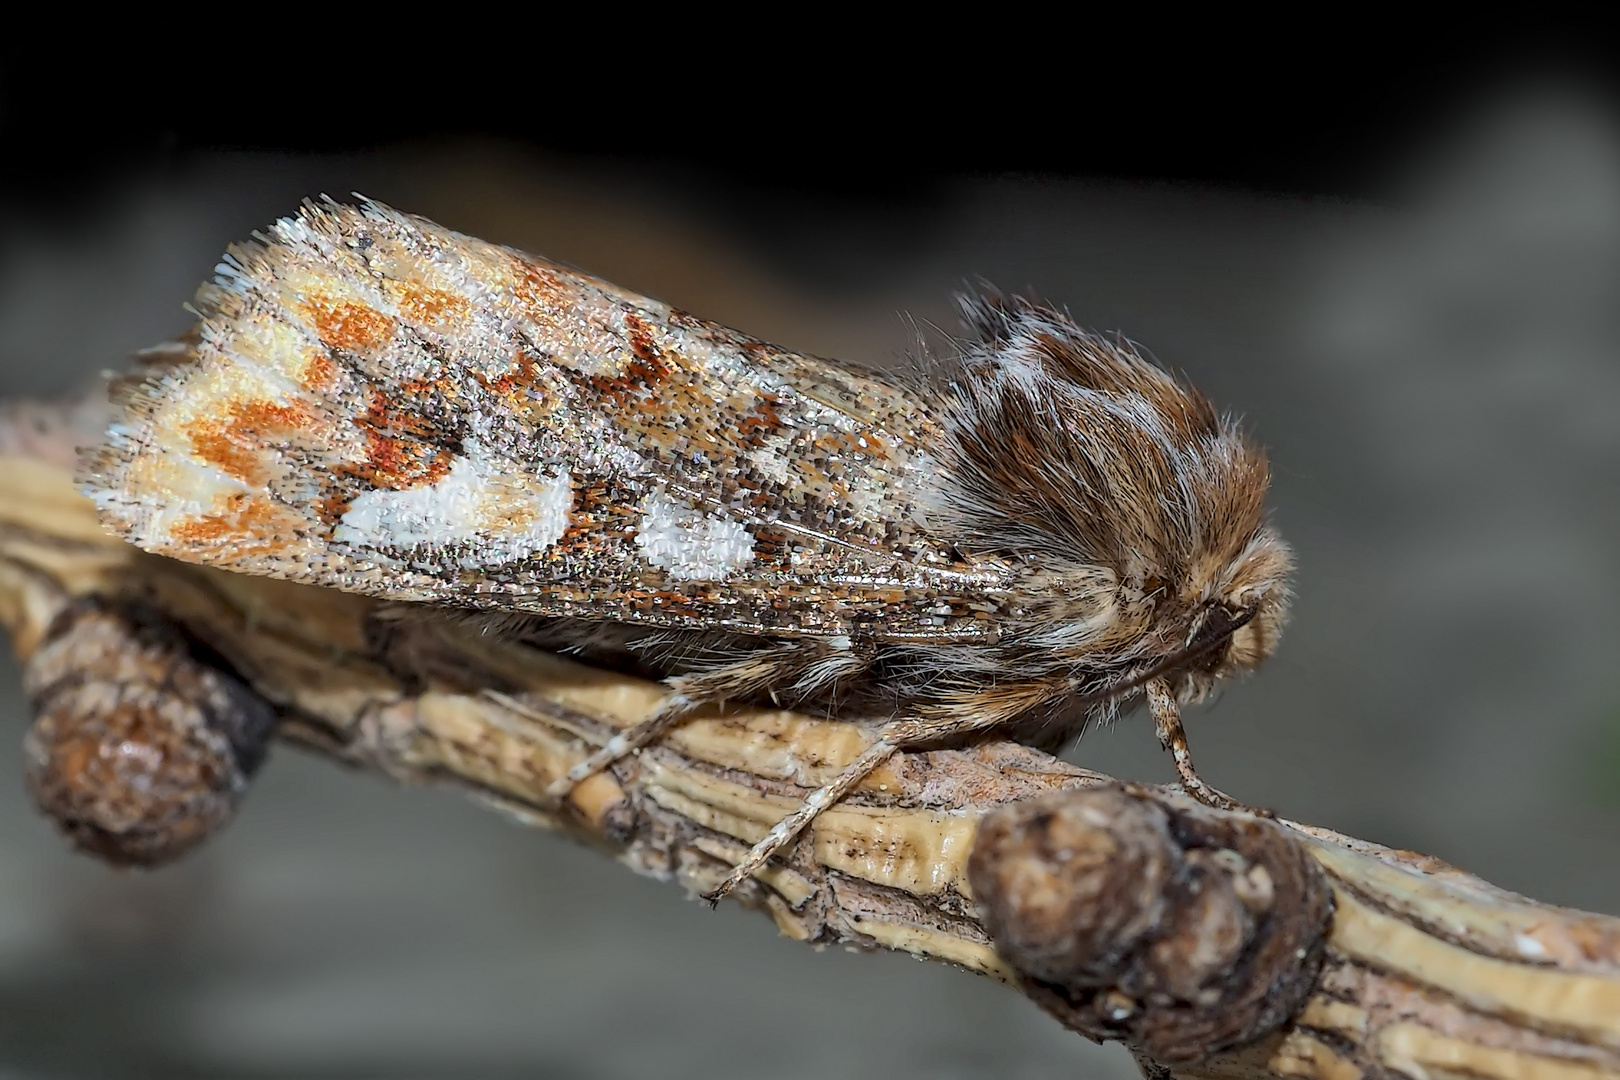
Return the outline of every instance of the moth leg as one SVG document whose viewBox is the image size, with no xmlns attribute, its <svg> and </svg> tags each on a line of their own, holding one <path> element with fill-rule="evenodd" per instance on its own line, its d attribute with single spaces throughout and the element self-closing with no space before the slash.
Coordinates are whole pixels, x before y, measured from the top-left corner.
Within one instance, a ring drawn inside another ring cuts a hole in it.
<svg viewBox="0 0 1620 1080">
<path fill-rule="evenodd" d="M 1195 799 L 1215 809 L 1231 811 L 1246 811 L 1252 809 L 1209 785 L 1198 776 L 1193 764 L 1178 705 L 1168 683 L 1162 679 L 1154 679 L 1147 684 L 1146 691 L 1157 734 L 1162 746 L 1171 753 L 1182 787 Z"/>
<path fill-rule="evenodd" d="M 785 675 L 804 667 L 808 659 L 819 655 L 816 649 L 799 646 L 760 650 L 739 661 L 706 671 L 672 678 L 666 682 L 674 691 L 651 717 L 616 735 L 548 787 L 545 795 L 560 802 L 576 785 L 658 739 L 699 706 L 756 692 L 760 688 L 781 682 Z"/>
<path fill-rule="evenodd" d="M 1062 696 L 1070 687 L 1065 680 L 1031 681 L 1013 693 L 1003 688 L 985 697 L 965 699 L 946 713 L 893 720 L 879 730 L 877 740 L 827 784 L 810 794 L 795 810 L 773 828 L 705 899 L 713 906 L 766 863 L 769 858 L 796 838 L 821 812 L 840 800 L 895 753 L 910 747 L 987 731 L 1039 704 Z"/>
<path fill-rule="evenodd" d="M 890 724 L 881 730 L 877 739 L 830 781 L 806 797 L 795 810 L 776 824 L 730 872 L 720 884 L 702 896 L 712 907 L 763 866 L 776 853 L 789 843 L 824 810 L 838 802 L 871 773 L 901 749 L 904 740 L 894 733 L 899 724 Z"/>
<path fill-rule="evenodd" d="M 699 703 L 679 691 L 669 697 L 652 716 L 614 736 L 546 788 L 545 796 L 560 803 L 581 782 L 610 767 L 616 762 L 656 740 L 676 724 Z"/>
</svg>

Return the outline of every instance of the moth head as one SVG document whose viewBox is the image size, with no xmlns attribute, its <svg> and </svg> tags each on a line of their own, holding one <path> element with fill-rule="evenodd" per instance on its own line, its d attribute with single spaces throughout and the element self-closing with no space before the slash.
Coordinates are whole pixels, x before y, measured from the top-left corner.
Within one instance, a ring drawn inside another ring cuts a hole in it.
<svg viewBox="0 0 1620 1080">
<path fill-rule="evenodd" d="M 1290 595 L 1291 552 L 1274 530 L 1264 526 L 1257 530 L 1234 558 L 1212 560 L 1207 571 L 1194 574 L 1184 585 L 1186 596 L 1182 603 L 1166 603 L 1162 617 L 1168 625 L 1166 660 L 1172 663 L 1172 683 L 1178 685 L 1183 700 L 1201 698 L 1222 678 L 1252 671 L 1275 650 L 1287 614 Z"/>
<path fill-rule="evenodd" d="M 1030 568 L 1030 645 L 1095 676 L 1092 685 L 1135 680 L 1153 669 L 1171 678 L 1183 700 L 1201 697 L 1222 677 L 1250 670 L 1272 653 L 1286 617 L 1291 559 L 1287 546 L 1264 519 L 1269 470 L 1264 452 L 1193 387 L 1156 366 L 1127 341 L 1084 332 L 1061 312 L 1015 297 L 989 296 L 965 301 L 966 320 L 978 339 L 965 346 L 944 409 L 950 448 L 943 511 L 978 547 L 1012 557 Z"/>
<path fill-rule="evenodd" d="M 1114 588 L 1107 601 L 1117 647 L 1110 650 L 1072 650 L 1068 657 L 1079 673 L 1102 668 L 1102 680 L 1087 680 L 1110 700 L 1124 697 L 1157 677 L 1168 681 L 1181 702 L 1197 701 L 1208 695 L 1222 679 L 1252 671 L 1274 651 L 1289 610 L 1292 552 L 1272 528 L 1262 524 L 1234 551 L 1209 550 L 1188 566 L 1161 565 L 1144 577 L 1129 576 Z"/>
</svg>

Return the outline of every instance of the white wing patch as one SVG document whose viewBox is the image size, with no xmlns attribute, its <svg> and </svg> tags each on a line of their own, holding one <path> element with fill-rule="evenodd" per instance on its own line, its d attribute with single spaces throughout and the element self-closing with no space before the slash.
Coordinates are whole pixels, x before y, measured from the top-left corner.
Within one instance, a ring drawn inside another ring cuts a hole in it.
<svg viewBox="0 0 1620 1080">
<path fill-rule="evenodd" d="M 741 524 L 721 515 L 703 513 L 688 505 L 669 499 L 661 490 L 648 496 L 642 503 L 635 543 L 647 563 L 664 570 L 672 580 L 721 580 L 748 565 L 754 559 L 754 539 Z"/>
<path fill-rule="evenodd" d="M 533 476 L 494 456 L 475 443 L 466 444 L 466 453 L 453 459 L 449 471 L 433 484 L 409 489 L 367 491 L 354 499 L 334 530 L 333 539 L 338 543 L 384 551 L 399 551 L 424 557 L 406 560 L 425 569 L 439 563 L 433 557 L 448 547 L 456 548 L 459 563 L 465 568 L 495 566 L 532 556 L 554 545 L 567 528 L 573 495 L 569 474 L 553 477 Z"/>
</svg>

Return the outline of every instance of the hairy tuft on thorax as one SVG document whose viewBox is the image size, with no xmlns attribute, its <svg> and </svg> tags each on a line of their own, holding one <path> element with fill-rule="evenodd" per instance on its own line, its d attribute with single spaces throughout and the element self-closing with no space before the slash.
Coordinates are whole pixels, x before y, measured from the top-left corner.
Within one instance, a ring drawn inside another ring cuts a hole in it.
<svg viewBox="0 0 1620 1080">
<path fill-rule="evenodd" d="M 1012 550 L 1042 557 L 1050 565 L 1100 564 L 1126 577 L 1157 573 L 1162 578 L 1183 578 L 1200 556 L 1234 556 L 1261 525 L 1268 472 L 1266 458 L 1198 392 L 1148 362 L 1127 343 L 1082 331 L 1061 315 L 1017 298 L 977 297 L 962 302 L 979 340 L 967 346 L 947 390 L 952 459 L 944 507 L 971 535 Z"/>
<path fill-rule="evenodd" d="M 946 448 L 930 512 L 979 554 L 998 553 L 1025 563 L 1033 593 L 1049 599 L 1029 605 L 1025 642 L 1119 672 L 1119 665 L 1158 660 L 1186 646 L 1218 605 L 1248 621 L 1215 666 L 1250 668 L 1271 651 L 1285 614 L 1291 560 L 1286 545 L 1264 523 L 1269 470 L 1264 452 L 1197 390 L 1156 366 L 1126 341 L 1083 331 L 1062 313 L 1023 299 L 993 294 L 962 299 L 965 321 L 974 335 L 940 379 Z M 1196 676 L 1185 690 L 1196 698 L 1208 687 Z"/>
</svg>

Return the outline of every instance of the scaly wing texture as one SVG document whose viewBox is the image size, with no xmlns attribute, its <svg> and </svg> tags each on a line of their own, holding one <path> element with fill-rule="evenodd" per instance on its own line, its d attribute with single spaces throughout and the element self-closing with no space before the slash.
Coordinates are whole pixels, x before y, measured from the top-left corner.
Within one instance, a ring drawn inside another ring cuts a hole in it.
<svg viewBox="0 0 1620 1080">
<path fill-rule="evenodd" d="M 394 598 L 657 626 L 789 635 L 972 641 L 987 632 L 1008 578 L 1003 566 L 966 563 L 918 522 L 941 429 L 924 404 L 901 391 L 812 358 L 786 352 L 565 268 L 372 204 L 308 206 L 251 243 L 233 248 L 197 298 L 202 320 L 184 359 L 127 392 L 123 416 L 83 462 L 82 481 L 110 526 L 140 547 L 175 558 Z"/>
</svg>

